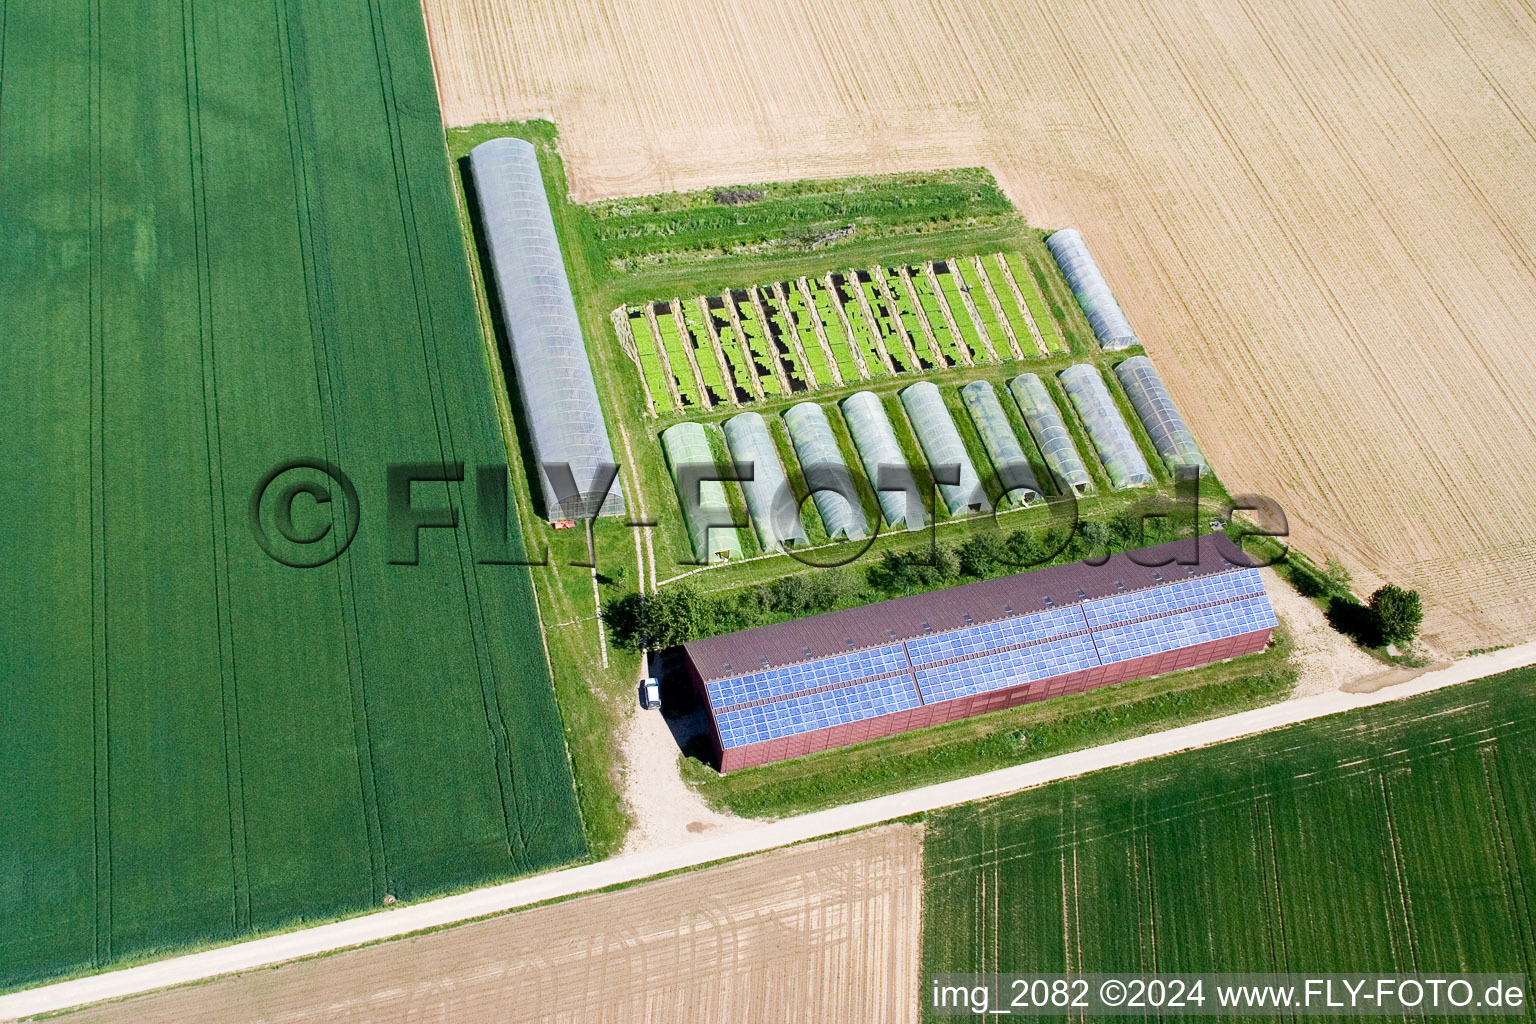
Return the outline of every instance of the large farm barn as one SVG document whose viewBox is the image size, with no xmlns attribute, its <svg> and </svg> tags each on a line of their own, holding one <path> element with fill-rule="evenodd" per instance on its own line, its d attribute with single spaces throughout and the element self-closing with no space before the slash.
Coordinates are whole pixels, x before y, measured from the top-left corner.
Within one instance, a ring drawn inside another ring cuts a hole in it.
<svg viewBox="0 0 1536 1024">
<path fill-rule="evenodd" d="M 1223 535 L 1212 535 L 1114 555 L 1101 565 L 1074 563 L 686 643 L 686 670 L 710 714 L 715 751 L 723 771 L 756 765 L 1034 701 L 1217 661 L 1264 649 L 1276 621 L 1259 574 Z"/>
</svg>

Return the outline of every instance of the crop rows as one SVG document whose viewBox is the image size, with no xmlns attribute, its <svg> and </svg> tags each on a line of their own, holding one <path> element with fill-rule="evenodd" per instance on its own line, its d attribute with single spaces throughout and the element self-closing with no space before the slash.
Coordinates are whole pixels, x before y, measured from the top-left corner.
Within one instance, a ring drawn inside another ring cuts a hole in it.
<svg viewBox="0 0 1536 1024">
<path fill-rule="evenodd" d="M 544 868 L 584 853 L 576 799 L 527 571 L 493 565 L 466 530 L 424 532 L 417 565 L 392 564 L 382 519 L 385 466 L 402 459 L 486 467 L 507 459 L 453 196 L 419 5 L 397 0 L 360 4 L 95 4 L 71 0 L 14 0 L 6 9 L 4 68 L 6 114 L 0 133 L 6 366 L 17 386 L 2 415 L 12 469 L 0 483 L 4 506 L 58 510 L 0 523 L 7 574 L 0 596 L 7 706 L 0 733 L 6 776 L 0 823 L 0 988 L 180 947 L 228 939 Z M 301 533 L 340 535 L 361 503 L 354 544 L 330 563 L 303 571 L 269 558 L 246 525 L 245 498 L 282 459 L 325 460 L 356 480 L 357 498 L 317 473 L 305 481 L 330 500 L 292 503 Z M 456 484 L 426 499 L 456 510 L 469 504 Z"/>
<path fill-rule="evenodd" d="M 1535 868 L 1528 766 L 1536 745 L 1528 713 L 1536 702 L 1536 672 L 1523 671 L 1150 763 L 1087 775 L 998 801 L 941 812 L 927 826 L 924 958 L 927 972 L 1017 970 L 1020 963 L 1040 971 L 1291 972 L 1326 964 L 1338 971 L 1527 971 L 1536 950 L 1527 881 Z"/>
<path fill-rule="evenodd" d="M 876 267 L 732 289 L 721 295 L 662 300 L 615 310 L 615 323 L 627 322 L 634 341 L 630 357 L 637 361 L 657 414 L 685 413 L 724 405 L 739 406 L 900 374 L 1064 353 L 1067 349 L 1061 329 L 1044 301 L 1038 269 L 1023 254 L 1001 253 L 909 266 Z"/>
</svg>

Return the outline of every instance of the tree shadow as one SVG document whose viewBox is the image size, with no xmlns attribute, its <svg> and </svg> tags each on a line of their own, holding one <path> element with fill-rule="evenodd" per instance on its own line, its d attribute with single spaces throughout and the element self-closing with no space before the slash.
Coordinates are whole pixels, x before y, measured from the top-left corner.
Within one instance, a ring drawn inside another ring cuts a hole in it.
<svg viewBox="0 0 1536 1024">
<path fill-rule="evenodd" d="M 1327 614 L 1328 621 L 1333 628 L 1363 647 L 1373 648 L 1382 646 L 1383 640 L 1379 619 L 1370 607 L 1355 601 L 1334 596 L 1330 599 Z"/>
</svg>

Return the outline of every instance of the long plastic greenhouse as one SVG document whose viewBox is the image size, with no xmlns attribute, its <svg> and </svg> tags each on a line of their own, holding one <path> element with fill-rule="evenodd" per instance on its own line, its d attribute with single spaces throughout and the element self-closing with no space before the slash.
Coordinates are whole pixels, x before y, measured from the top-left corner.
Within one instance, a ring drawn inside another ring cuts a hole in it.
<svg viewBox="0 0 1536 1024">
<path fill-rule="evenodd" d="M 1091 477 L 1073 441 L 1062 416 L 1040 378 L 1034 373 L 1024 373 L 1010 381 L 1010 391 L 1045 461 L 1061 488 L 1070 488 L 1079 494 L 1086 493 L 1092 486 Z"/>
<path fill-rule="evenodd" d="M 702 564 L 742 555 L 742 546 L 738 532 L 732 525 L 733 519 L 723 484 L 719 481 L 700 479 L 714 469 L 714 461 L 708 436 L 704 427 L 696 423 L 686 422 L 672 426 L 660 435 L 674 482 L 695 558 Z"/>
<path fill-rule="evenodd" d="M 532 446 L 546 513 L 554 521 L 625 513 L 625 501 L 617 479 L 605 495 L 593 488 L 603 467 L 612 467 L 615 461 L 533 146 L 520 139 L 501 138 L 482 143 L 470 153 L 470 162 L 494 276 Z M 552 478 L 549 467 L 567 465 L 577 492 L 561 494 L 561 471 Z"/>
<path fill-rule="evenodd" d="M 740 480 L 751 521 L 763 548 L 770 551 L 782 549 L 786 544 L 805 544 L 807 537 L 795 498 L 790 488 L 774 442 L 761 415 L 754 412 L 746 412 L 733 417 L 724 424 L 724 433 L 731 457 L 744 473 L 749 465 L 751 478 Z"/>
<path fill-rule="evenodd" d="M 843 457 L 835 436 L 822 408 L 813 401 L 794 405 L 784 413 L 784 419 L 803 475 L 828 537 L 832 539 L 862 540 L 869 535 L 868 521 L 860 504 L 851 471 Z"/>
<path fill-rule="evenodd" d="M 1114 370 L 1159 454 L 1171 470 L 1181 466 L 1204 468 L 1206 464 L 1192 434 L 1176 407 L 1167 389 L 1150 360 L 1144 356 L 1133 356 L 1117 365 Z"/>
<path fill-rule="evenodd" d="M 959 469 L 956 483 L 938 482 L 937 487 L 951 515 L 987 510 L 991 507 L 974 466 L 940 392 L 932 382 L 924 381 L 911 385 L 902 391 L 901 400 L 935 479 L 939 480 L 941 470 Z"/>
<path fill-rule="evenodd" d="M 1140 343 L 1079 232 L 1075 229 L 1064 229 L 1052 233 L 1046 241 L 1102 347 L 1106 349 L 1123 349 Z"/>
<path fill-rule="evenodd" d="M 984 381 L 974 381 L 961 388 L 961 397 L 988 453 L 1003 493 L 1002 501 L 1013 504 L 1027 505 L 1040 499 L 1041 492 L 1024 448 L 1013 429 L 991 383 Z"/>
<path fill-rule="evenodd" d="M 1062 371 L 1059 376 L 1064 388 L 1083 422 L 1113 486 L 1117 488 L 1144 486 L 1153 483 L 1153 478 L 1139 449 L 1097 368 L 1088 364 L 1075 364 Z"/>
<path fill-rule="evenodd" d="M 873 392 L 863 391 L 854 394 L 840 404 L 866 473 L 877 493 L 878 501 L 887 524 L 916 531 L 926 525 L 927 517 L 913 474 L 900 447 L 880 399 Z"/>
</svg>

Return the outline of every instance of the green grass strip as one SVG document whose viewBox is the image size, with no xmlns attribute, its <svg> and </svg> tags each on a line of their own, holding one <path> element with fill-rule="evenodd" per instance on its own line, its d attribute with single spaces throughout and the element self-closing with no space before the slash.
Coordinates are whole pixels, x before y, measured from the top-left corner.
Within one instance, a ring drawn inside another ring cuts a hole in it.
<svg viewBox="0 0 1536 1024">
<path fill-rule="evenodd" d="M 898 314 L 902 324 L 920 360 L 928 365 L 920 367 L 925 370 L 939 366 L 939 358 L 934 351 L 922 329 L 914 306 L 903 281 L 895 270 L 889 269 L 887 273 L 887 284 L 896 301 Z"/>
<path fill-rule="evenodd" d="M 986 360 L 985 348 L 963 300 L 956 269 L 951 263 L 951 273 L 936 275 L 949 307 L 961 334 L 961 340 L 972 354 L 974 361 L 981 362 Z"/>
<path fill-rule="evenodd" d="M 1003 272 L 992 255 L 982 256 L 982 262 L 998 301 L 1021 349 L 1027 356 L 1035 350 L 1034 337 Z"/>
<path fill-rule="evenodd" d="M 981 277 L 976 270 L 974 263 L 969 258 L 956 261 L 961 271 L 961 275 L 975 307 L 1000 357 L 1008 356 L 1008 345 L 1007 336 L 997 317 L 993 306 L 988 296 Z"/>
<path fill-rule="evenodd" d="M 1049 351 L 1054 354 L 1065 353 L 1067 348 L 1058 324 L 1050 313 L 1040 292 L 1033 270 L 1020 253 L 1006 253 L 1005 259 L 1020 290 L 1024 297 L 1030 313 Z"/>
<path fill-rule="evenodd" d="M 659 334 L 674 376 L 678 384 L 678 390 L 686 408 L 700 407 L 701 400 L 693 373 L 688 361 L 684 342 L 679 333 L 675 320 L 670 311 L 664 308 L 656 313 L 655 319 Z"/>
<path fill-rule="evenodd" d="M 797 392 L 810 389 L 794 347 L 789 325 L 770 288 L 758 288 L 758 294 L 769 319 L 771 328 L 777 328 L 778 340 L 774 340 L 773 331 L 769 330 L 766 341 L 782 364 L 792 392 Z"/>
<path fill-rule="evenodd" d="M 812 312 L 795 282 L 788 282 L 783 285 L 787 299 L 787 304 L 805 352 L 807 362 L 820 387 L 834 386 L 834 382 L 820 340 L 812 323 Z"/>
<path fill-rule="evenodd" d="M 850 384 L 860 379 L 860 374 L 847 337 L 833 307 L 834 299 L 820 281 L 810 280 L 809 284 L 817 318 L 821 321 L 825 335 L 845 384 Z"/>
<path fill-rule="evenodd" d="M 861 285 L 855 280 L 845 278 L 841 290 L 844 294 L 833 296 L 841 305 L 853 334 L 852 343 L 858 346 L 869 369 L 871 378 L 880 378 L 887 375 L 888 370 L 878 350 L 864 314 L 857 301 L 855 291 Z"/>
<path fill-rule="evenodd" d="M 706 326 L 695 302 L 682 298 L 680 302 L 688 335 L 687 341 L 691 345 L 705 385 L 712 393 L 715 404 L 730 401 L 725 380 L 711 344 Z"/>
<path fill-rule="evenodd" d="M 910 359 L 893 320 L 895 312 L 887 309 L 884 299 L 876 282 L 872 278 L 868 281 L 858 282 L 858 286 L 863 290 L 873 312 L 884 343 L 897 373 L 909 372 L 917 368 L 908 365 Z"/>
<path fill-rule="evenodd" d="M 755 401 L 756 395 L 752 388 L 752 380 L 750 364 L 726 311 L 722 308 L 709 310 L 709 316 L 720 342 L 721 350 L 725 357 L 731 380 L 736 388 L 738 401 L 743 403 Z"/>
<path fill-rule="evenodd" d="M 631 307 L 627 310 L 630 329 L 635 342 L 645 380 L 653 399 L 659 409 L 670 411 L 672 407 L 671 391 L 660 361 L 652 331 L 642 310 Z"/>
<path fill-rule="evenodd" d="M 925 272 L 920 268 L 914 268 L 910 271 L 913 285 L 923 312 L 943 353 L 950 365 L 959 365 L 964 361 L 959 346 L 944 317 L 932 285 Z M 975 348 L 967 348 L 966 356 L 974 360 Z"/>
<path fill-rule="evenodd" d="M 765 395 L 771 397 L 782 397 L 783 390 L 773 369 L 775 361 L 771 344 L 767 338 L 765 328 L 758 320 L 755 306 L 749 297 L 735 302 L 746 341 L 756 363 L 765 370 L 759 376 Z"/>
</svg>

